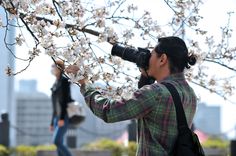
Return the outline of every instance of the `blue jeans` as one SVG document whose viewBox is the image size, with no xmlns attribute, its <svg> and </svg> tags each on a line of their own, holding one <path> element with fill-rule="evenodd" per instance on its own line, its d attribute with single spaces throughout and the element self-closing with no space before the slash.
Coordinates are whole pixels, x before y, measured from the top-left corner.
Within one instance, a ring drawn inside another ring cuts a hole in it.
<svg viewBox="0 0 236 156">
<path fill-rule="evenodd" d="M 57 148 L 57 150 L 58 156 L 72 156 L 70 152 L 66 146 L 64 144 L 64 137 L 66 133 L 68 126 L 68 117 L 65 117 L 64 122 L 64 126 L 60 127 L 58 127 L 58 120 L 60 119 L 56 118 L 54 120 L 54 128 L 53 141 Z"/>
</svg>

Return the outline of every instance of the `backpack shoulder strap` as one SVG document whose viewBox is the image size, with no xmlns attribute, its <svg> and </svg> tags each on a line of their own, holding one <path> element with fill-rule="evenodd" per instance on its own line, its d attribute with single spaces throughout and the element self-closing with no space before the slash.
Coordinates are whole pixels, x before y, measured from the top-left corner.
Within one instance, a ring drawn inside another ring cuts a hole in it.
<svg viewBox="0 0 236 156">
<path fill-rule="evenodd" d="M 177 124 L 179 130 L 182 126 L 186 126 L 188 127 L 187 121 L 186 118 L 182 104 L 179 94 L 176 89 L 171 83 L 164 82 L 160 83 L 166 86 L 166 87 L 169 91 L 170 92 L 174 102 L 175 106 L 177 119 Z"/>
</svg>

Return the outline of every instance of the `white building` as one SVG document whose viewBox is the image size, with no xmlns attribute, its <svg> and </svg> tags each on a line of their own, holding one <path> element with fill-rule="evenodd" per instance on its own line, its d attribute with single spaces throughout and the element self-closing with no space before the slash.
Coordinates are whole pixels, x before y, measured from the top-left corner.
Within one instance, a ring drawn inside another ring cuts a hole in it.
<svg viewBox="0 0 236 156">
<path fill-rule="evenodd" d="M 14 58 L 10 52 L 7 48 L 5 43 L 11 43 L 11 45 L 14 41 L 13 40 L 15 35 L 15 31 L 13 26 L 8 26 L 8 31 L 6 32 L 6 28 L 0 27 L 0 76 L 0 96 L 1 100 L 0 105 L 0 113 L 8 113 L 10 122 L 13 126 L 15 123 L 15 106 L 14 87 L 14 78 L 6 75 L 5 70 L 8 65 L 13 68 L 14 68 Z M 14 129 L 10 129 L 10 145 L 14 145 L 15 143 L 15 134 Z M 3 25 L 6 25 L 5 13 L 4 9 L 0 6 L 0 14 Z M 9 46 L 9 47 L 14 54 L 15 51 L 13 46 Z M 5 36 L 7 32 L 6 40 L 4 40 Z"/>
<path fill-rule="evenodd" d="M 17 106 L 17 121 L 16 125 L 17 135 L 17 145 L 24 144 L 28 145 L 51 144 L 52 142 L 52 135 L 49 131 L 49 125 L 51 120 L 52 110 L 51 98 L 44 94 L 37 91 L 37 85 L 35 80 L 20 80 L 19 91 L 16 96 L 17 98 L 16 104 Z M 72 134 L 75 139 L 77 148 L 83 145 L 98 139 L 102 138 L 106 138 L 117 139 L 123 135 L 127 130 L 127 125 L 130 121 L 116 123 L 112 124 L 108 124 L 99 119 L 94 115 L 92 113 L 85 104 L 82 95 L 81 95 L 77 86 L 72 86 L 72 97 L 83 104 L 86 110 L 86 118 L 84 122 L 80 126 L 75 129 L 75 132 L 71 133 L 69 130 L 68 137 Z M 74 143 L 67 143 L 71 145 Z"/>
<path fill-rule="evenodd" d="M 37 91 L 37 84 L 36 80 L 21 80 L 20 83 L 19 87 L 19 91 L 16 95 L 16 114 L 17 118 L 16 122 L 16 126 L 15 128 L 17 131 L 16 135 L 17 145 L 25 144 L 26 145 L 31 145 L 50 144 L 52 139 L 52 134 L 49 130 L 49 126 L 50 124 L 52 111 L 51 102 L 50 98 L 46 95 Z"/>
</svg>

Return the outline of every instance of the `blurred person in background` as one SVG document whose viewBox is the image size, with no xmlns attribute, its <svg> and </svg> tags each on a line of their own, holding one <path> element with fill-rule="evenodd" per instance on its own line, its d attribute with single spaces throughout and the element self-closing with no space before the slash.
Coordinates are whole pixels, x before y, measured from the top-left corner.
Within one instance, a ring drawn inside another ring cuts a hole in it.
<svg viewBox="0 0 236 156">
<path fill-rule="evenodd" d="M 65 67 L 64 62 L 60 60 L 56 60 L 52 67 L 51 71 L 52 73 L 55 77 L 56 78 L 54 83 L 51 89 L 52 93 L 51 95 L 52 105 L 53 110 L 51 123 L 50 125 L 50 129 L 53 133 L 53 141 L 57 148 L 57 150 L 58 156 L 72 156 L 70 152 L 66 146 L 64 144 L 64 139 L 66 132 L 68 128 L 69 121 L 67 113 L 67 105 L 71 100 L 70 83 L 67 78 L 63 75 L 63 71 Z"/>
</svg>

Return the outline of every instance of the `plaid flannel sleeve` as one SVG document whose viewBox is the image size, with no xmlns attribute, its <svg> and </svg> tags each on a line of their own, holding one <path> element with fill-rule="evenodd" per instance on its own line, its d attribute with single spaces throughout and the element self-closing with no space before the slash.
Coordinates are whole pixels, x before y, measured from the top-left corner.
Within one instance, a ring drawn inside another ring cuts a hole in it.
<svg viewBox="0 0 236 156">
<path fill-rule="evenodd" d="M 102 119 L 106 122 L 110 123 L 115 122 L 126 120 L 134 118 L 140 118 L 144 116 L 151 111 L 152 111 L 153 107 L 156 103 L 156 94 L 153 90 L 152 85 L 149 85 L 145 86 L 138 90 L 134 92 L 130 98 L 122 98 L 121 96 L 120 100 L 110 99 L 101 95 L 102 94 L 91 87 L 83 85 L 81 87 L 81 92 L 84 96 L 85 100 L 87 104 L 95 115 Z"/>
</svg>

